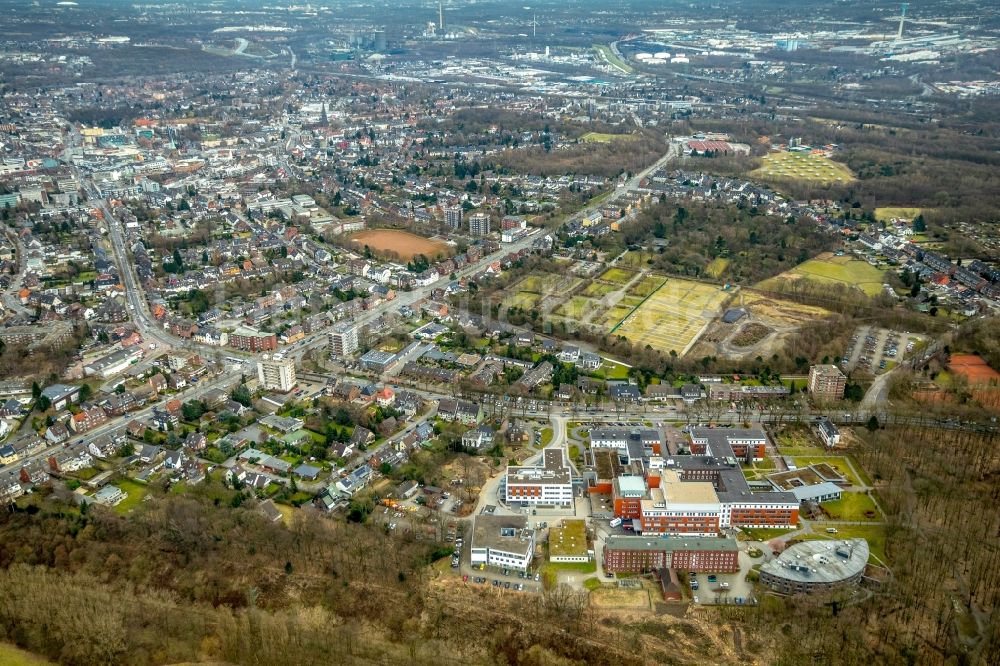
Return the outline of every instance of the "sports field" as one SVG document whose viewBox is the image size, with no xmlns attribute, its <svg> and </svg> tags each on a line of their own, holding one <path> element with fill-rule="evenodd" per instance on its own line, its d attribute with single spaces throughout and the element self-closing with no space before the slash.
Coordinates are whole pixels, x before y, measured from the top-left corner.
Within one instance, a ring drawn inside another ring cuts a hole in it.
<svg viewBox="0 0 1000 666">
<path fill-rule="evenodd" d="M 847 167 L 824 156 L 805 152 L 788 152 L 783 151 L 766 154 L 763 158 L 763 162 L 761 167 L 750 172 L 749 176 L 769 180 L 793 180 L 814 182 L 827 184 L 834 183 L 846 183 L 854 180 L 854 175 Z"/>
<path fill-rule="evenodd" d="M 678 355 L 683 355 L 695 341 L 704 329 L 716 316 L 727 295 L 722 289 L 716 286 L 682 279 L 669 278 L 660 289 L 655 292 L 639 307 L 625 318 L 613 332 L 641 346 L 649 345 L 664 352 L 676 351 Z"/>
<path fill-rule="evenodd" d="M 454 253 L 453 248 L 446 243 L 425 238 L 405 231 L 390 229 L 369 229 L 352 234 L 349 239 L 356 248 L 361 249 L 367 246 L 374 253 L 408 261 L 418 254 L 422 254 L 431 259 L 449 256 Z"/>
<path fill-rule="evenodd" d="M 882 271 L 866 262 L 854 259 L 846 255 L 836 256 L 831 253 L 823 253 L 815 258 L 807 261 L 786 272 L 761 282 L 757 287 L 766 290 L 780 286 L 779 282 L 805 279 L 822 283 L 840 283 L 856 287 L 869 296 L 877 296 L 883 291 L 884 275 Z"/>
<path fill-rule="evenodd" d="M 954 373 L 965 377 L 969 386 L 977 386 L 993 384 L 1000 384 L 1000 373 L 988 365 L 985 360 L 975 354 L 953 354 L 950 358 L 948 368 Z"/>
</svg>

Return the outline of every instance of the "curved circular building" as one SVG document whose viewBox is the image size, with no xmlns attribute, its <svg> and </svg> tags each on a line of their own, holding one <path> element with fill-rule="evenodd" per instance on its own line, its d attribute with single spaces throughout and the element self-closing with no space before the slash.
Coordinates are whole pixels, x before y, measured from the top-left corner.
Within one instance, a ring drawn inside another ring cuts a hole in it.
<svg viewBox="0 0 1000 666">
<path fill-rule="evenodd" d="M 869 547 L 866 539 L 856 539 L 825 541 L 806 541 L 795 544 L 788 548 L 776 558 L 762 565 L 760 572 L 760 582 L 778 592 L 788 594 L 809 593 L 828 590 L 857 583 L 864 571 L 869 557 Z"/>
</svg>

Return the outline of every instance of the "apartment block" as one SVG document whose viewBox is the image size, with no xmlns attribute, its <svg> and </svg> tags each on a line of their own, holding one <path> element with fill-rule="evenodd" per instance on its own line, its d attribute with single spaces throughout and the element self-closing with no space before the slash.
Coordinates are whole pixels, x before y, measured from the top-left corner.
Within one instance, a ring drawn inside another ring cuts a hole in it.
<svg viewBox="0 0 1000 666">
<path fill-rule="evenodd" d="M 809 393 L 815 398 L 821 400 L 839 400 L 843 398 L 846 385 L 846 377 L 836 365 L 815 365 L 810 368 L 808 387 Z"/>
<path fill-rule="evenodd" d="M 277 355 L 273 356 L 265 355 L 257 364 L 258 380 L 264 389 L 286 393 L 292 390 L 296 383 L 296 375 L 294 359 L 290 358 L 281 358 Z"/>
<path fill-rule="evenodd" d="M 355 353 L 359 348 L 359 339 L 357 326 L 349 324 L 345 324 L 336 327 L 328 333 L 328 349 L 332 358 L 345 358 Z"/>
</svg>

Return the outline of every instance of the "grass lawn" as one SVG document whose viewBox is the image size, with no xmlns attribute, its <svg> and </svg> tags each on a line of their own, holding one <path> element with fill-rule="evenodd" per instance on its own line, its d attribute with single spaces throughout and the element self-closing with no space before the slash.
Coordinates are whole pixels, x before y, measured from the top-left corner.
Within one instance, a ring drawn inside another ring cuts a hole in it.
<svg viewBox="0 0 1000 666">
<path fill-rule="evenodd" d="M 882 221 L 888 221 L 894 218 L 903 218 L 911 221 L 923 212 L 921 208 L 907 207 L 880 207 L 875 209 L 874 213 L 877 220 Z"/>
<path fill-rule="evenodd" d="M 550 426 L 541 430 L 541 446 L 546 446 L 551 443 L 554 436 L 554 431 Z"/>
<path fill-rule="evenodd" d="M 100 471 L 92 467 L 88 467 L 79 470 L 73 473 L 75 477 L 82 481 L 88 481 L 97 475 Z"/>
<path fill-rule="evenodd" d="M 628 367 L 620 363 L 606 359 L 604 359 L 601 368 L 604 372 L 606 379 L 617 380 L 628 378 Z"/>
<path fill-rule="evenodd" d="M 308 501 L 312 498 L 311 494 L 302 491 L 298 491 L 285 500 L 276 501 L 276 504 L 286 503 L 292 506 L 298 504 L 300 505 Z"/>
<path fill-rule="evenodd" d="M 888 561 L 886 557 L 886 537 L 885 526 L 876 524 L 870 525 L 853 525 L 829 523 L 829 527 L 834 527 L 838 530 L 836 534 L 831 535 L 823 533 L 803 535 L 801 540 L 819 540 L 824 539 L 828 540 L 858 538 L 865 538 L 868 542 L 871 556 L 884 564 Z"/>
<path fill-rule="evenodd" d="M 613 267 L 604 272 L 599 278 L 600 280 L 621 285 L 625 284 L 633 277 L 634 273 L 620 268 Z"/>
<path fill-rule="evenodd" d="M 580 454 L 580 448 L 574 444 L 569 447 L 568 451 L 570 458 L 573 459 L 577 458 Z"/>
<path fill-rule="evenodd" d="M 799 528 L 796 527 L 792 528 L 777 528 L 773 529 L 755 528 L 740 528 L 740 532 L 744 540 L 751 541 L 761 541 L 765 542 L 777 537 L 788 533 L 794 531 Z"/>
<path fill-rule="evenodd" d="M 560 571 L 566 571 L 586 573 L 596 573 L 596 562 L 592 560 L 586 562 L 547 562 L 540 567 L 543 576 Z"/>
<path fill-rule="evenodd" d="M 877 521 L 883 519 L 874 502 L 866 493 L 858 492 L 843 492 L 841 500 L 821 503 L 821 507 L 827 514 L 830 520 L 853 521 Z M 869 511 L 874 513 L 870 516 L 864 515 Z"/>
<path fill-rule="evenodd" d="M 290 524 L 296 510 L 294 507 L 282 504 L 275 504 L 275 506 L 282 515 L 284 525 L 288 525 Z"/>
<path fill-rule="evenodd" d="M 870 476 L 854 456 L 848 455 L 847 457 L 852 465 L 857 474 L 860 481 L 865 485 L 870 486 L 874 485 L 873 481 Z"/>
<path fill-rule="evenodd" d="M 598 54 L 599 58 L 620 72 L 627 74 L 632 74 L 633 68 L 616 55 L 608 45 L 596 44 L 592 46 Z"/>
<path fill-rule="evenodd" d="M 716 278 L 720 277 L 729 265 L 730 261 L 729 259 L 719 257 L 712 260 L 705 268 L 705 273 L 711 277 Z"/>
<path fill-rule="evenodd" d="M 763 289 L 769 289 L 779 286 L 782 281 L 786 282 L 801 279 L 827 284 L 838 283 L 856 287 L 868 296 L 878 296 L 883 290 L 882 285 L 885 281 L 883 271 L 864 261 L 857 260 L 847 256 L 836 256 L 830 253 L 824 253 L 781 274 L 763 281 L 758 286 Z"/>
<path fill-rule="evenodd" d="M 640 300 L 632 304 L 637 305 L 644 298 L 660 287 L 665 281 L 664 277 L 652 276 L 646 276 L 632 286 L 628 292 L 629 296 L 636 297 Z"/>
<path fill-rule="evenodd" d="M 846 456 L 793 456 L 792 459 L 795 463 L 797 467 L 802 468 L 812 464 L 825 463 L 832 467 L 846 478 L 853 485 L 861 485 L 860 480 L 852 472 L 846 460 Z"/>
<path fill-rule="evenodd" d="M 643 251 L 628 251 L 617 261 L 617 265 L 627 268 L 641 268 L 648 267 L 650 261 L 656 257 L 656 253 Z"/>
<path fill-rule="evenodd" d="M 121 480 L 113 484 L 129 494 L 124 500 L 114 507 L 115 511 L 120 514 L 127 513 L 140 504 L 149 492 L 148 486 L 141 483 L 129 480 Z"/>
<path fill-rule="evenodd" d="M 592 591 L 599 589 L 603 586 L 601 582 L 598 578 L 589 578 L 584 581 L 583 585 L 587 590 Z"/>
<path fill-rule="evenodd" d="M 539 295 L 533 292 L 519 291 L 510 296 L 503 301 L 503 307 L 508 308 L 519 308 L 527 310 L 534 308 L 540 299 Z"/>
<path fill-rule="evenodd" d="M 592 282 L 583 290 L 582 294 L 589 297 L 600 298 L 611 292 L 616 290 L 616 286 L 599 282 Z"/>
<path fill-rule="evenodd" d="M 803 391 L 807 388 L 808 384 L 808 378 L 796 379 L 788 379 L 782 378 L 781 381 L 782 384 L 790 389 L 794 387 L 798 391 Z"/>
<path fill-rule="evenodd" d="M 572 319 L 582 319 L 585 314 L 593 309 L 592 303 L 589 299 L 579 296 L 574 296 L 565 302 L 556 309 L 555 313 Z"/>
<path fill-rule="evenodd" d="M 46 666 L 53 665 L 54 663 L 42 657 L 23 650 L 13 645 L 6 643 L 0 643 L 0 664 L 7 666 Z"/>
<path fill-rule="evenodd" d="M 791 429 L 787 428 L 776 436 L 777 444 L 780 454 L 785 456 L 806 455 L 823 455 L 826 451 L 825 447 L 820 445 L 818 437 L 809 430 L 802 428 Z"/>
<path fill-rule="evenodd" d="M 609 143 L 613 141 L 631 137 L 630 135 L 624 134 L 612 134 L 593 132 L 588 132 L 580 137 L 580 140 L 584 142 L 597 143 Z"/>
</svg>

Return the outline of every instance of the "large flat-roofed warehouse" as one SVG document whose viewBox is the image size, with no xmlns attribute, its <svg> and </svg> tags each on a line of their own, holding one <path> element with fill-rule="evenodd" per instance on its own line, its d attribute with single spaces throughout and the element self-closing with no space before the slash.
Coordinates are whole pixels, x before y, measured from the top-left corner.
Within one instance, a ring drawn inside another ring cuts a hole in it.
<svg viewBox="0 0 1000 666">
<path fill-rule="evenodd" d="M 865 538 L 829 541 L 806 541 L 795 544 L 787 549 L 776 558 L 762 565 L 760 571 L 760 582 L 778 592 L 786 594 L 807 593 L 828 590 L 858 582 L 866 567 L 869 555 L 869 547 Z"/>
</svg>

